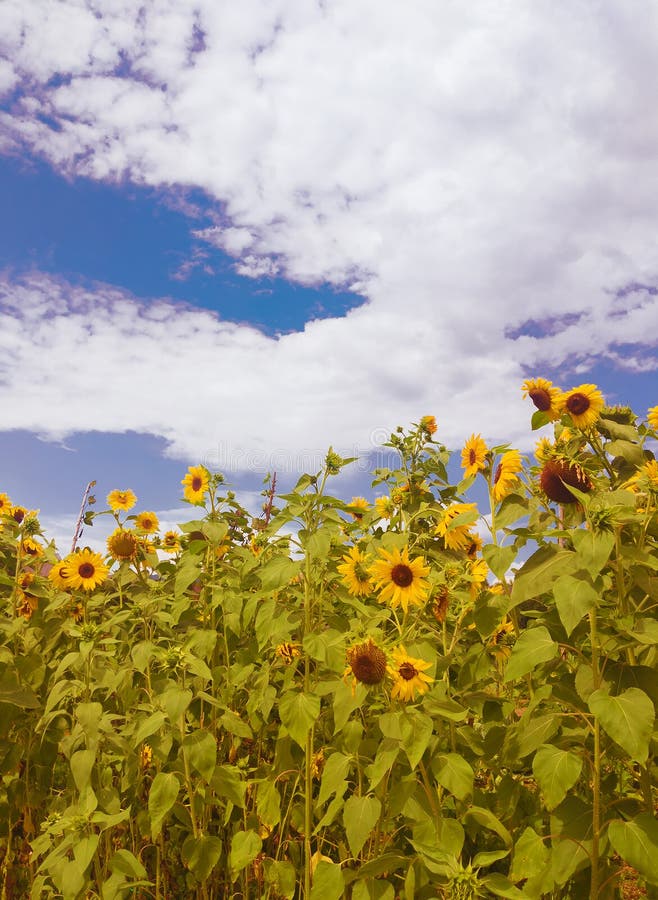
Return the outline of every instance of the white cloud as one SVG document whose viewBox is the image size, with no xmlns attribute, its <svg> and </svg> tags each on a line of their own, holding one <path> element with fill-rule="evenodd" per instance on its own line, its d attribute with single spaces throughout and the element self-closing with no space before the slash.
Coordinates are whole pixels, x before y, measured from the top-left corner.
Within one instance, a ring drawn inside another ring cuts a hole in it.
<svg viewBox="0 0 658 900">
<path fill-rule="evenodd" d="M 311 321 L 302 333 L 270 338 L 202 311 L 160 303 L 151 308 L 104 286 L 88 292 L 37 274 L 20 284 L 4 281 L 8 310 L 0 333 L 3 412 L 7 427 L 26 427 L 54 436 L 81 429 L 150 431 L 165 437 L 176 455 L 196 457 L 233 441 L 237 453 L 322 447 L 329 443 L 368 447 L 371 432 L 431 411 L 443 422 L 443 440 L 457 442 L 472 430 L 520 441 L 529 414 L 518 398 L 523 365 L 558 364 L 568 359 L 584 368 L 603 358 L 641 372 L 654 365 L 658 307 L 650 292 L 618 295 L 629 284 L 655 285 L 658 121 L 651 113 L 658 66 L 658 10 L 649 0 L 607 7 L 584 0 L 561 6 L 542 1 L 523 8 L 509 0 L 481 0 L 473 4 L 337 0 L 299 5 L 277 0 L 144 4 L 5 0 L 0 7 L 0 48 L 21 79 L 25 95 L 0 116 L 5 138 L 45 156 L 59 169 L 100 179 L 127 177 L 169 191 L 185 185 L 202 188 L 222 206 L 222 225 L 196 234 L 234 256 L 238 272 L 256 277 L 275 272 L 306 283 L 328 282 L 360 290 L 369 302 L 340 320 Z M 559 324 L 555 332 L 533 338 L 522 325 L 551 317 Z"/>
</svg>

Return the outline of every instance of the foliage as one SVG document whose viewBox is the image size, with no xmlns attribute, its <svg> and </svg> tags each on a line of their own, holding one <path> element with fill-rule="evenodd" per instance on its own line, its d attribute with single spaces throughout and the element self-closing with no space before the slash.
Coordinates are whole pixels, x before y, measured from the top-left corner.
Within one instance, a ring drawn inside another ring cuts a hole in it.
<svg viewBox="0 0 658 900">
<path fill-rule="evenodd" d="M 537 406 L 532 427 L 554 427 L 554 440 L 541 440 L 533 466 L 507 447 L 487 448 L 473 437 L 470 476 L 453 485 L 448 477 L 449 452 L 436 440 L 433 416 L 393 434 L 386 446 L 399 453 L 399 467 L 373 472 L 380 498 L 373 506 L 356 497 L 348 504 L 329 492 L 330 479 L 350 463 L 330 449 L 321 472 L 303 475 L 292 492 L 278 496 L 268 480 L 262 516 L 252 519 L 217 475 L 195 465 L 182 480 L 194 515 L 177 533 L 157 536 L 155 514 L 127 515 L 137 498 L 128 490 L 107 497 L 111 509 L 86 515 L 115 517 L 108 558 L 83 550 L 61 560 L 42 534 L 37 516 L 0 495 L 0 584 L 5 601 L 0 656 L 1 896 L 41 898 L 353 898 L 604 898 L 620 896 L 621 874 L 633 866 L 649 896 L 658 896 L 658 827 L 655 792 L 658 685 L 658 466 L 650 450 L 657 423 L 637 424 L 630 410 L 588 408 L 593 386 L 563 396 L 542 379 L 526 390 Z M 484 485 L 489 507 L 478 511 L 470 496 Z M 588 428 L 574 426 L 573 408 Z M 468 443 L 461 457 L 468 472 Z"/>
</svg>

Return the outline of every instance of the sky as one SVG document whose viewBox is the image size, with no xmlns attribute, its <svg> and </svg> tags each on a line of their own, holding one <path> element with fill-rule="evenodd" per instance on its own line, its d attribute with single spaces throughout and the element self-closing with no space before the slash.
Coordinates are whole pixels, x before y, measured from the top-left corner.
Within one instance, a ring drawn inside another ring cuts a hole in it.
<svg viewBox="0 0 658 900">
<path fill-rule="evenodd" d="M 347 495 L 369 491 L 368 470 L 390 430 L 433 413 L 439 423 L 438 439 L 456 451 L 472 432 L 530 451 L 534 440 L 520 386 L 525 377 L 546 376 L 564 388 L 596 382 L 610 403 L 630 403 L 641 416 L 658 402 L 658 121 L 653 113 L 658 72 L 658 6 L 651 0 L 626 5 L 579 0 L 570 3 L 436 0 L 266 0 L 131 3 L 126 0 L 4 0 L 0 10 L 0 487 L 17 503 L 41 509 L 44 526 L 63 544 L 71 534 L 85 484 L 95 478 L 100 503 L 112 488 L 133 488 L 141 506 L 172 522 L 184 520 L 180 481 L 190 463 L 221 470 L 244 499 L 258 508 L 262 477 L 276 468 L 284 485 L 302 471 L 316 470 L 329 444 L 361 460 L 341 486 Z"/>
</svg>

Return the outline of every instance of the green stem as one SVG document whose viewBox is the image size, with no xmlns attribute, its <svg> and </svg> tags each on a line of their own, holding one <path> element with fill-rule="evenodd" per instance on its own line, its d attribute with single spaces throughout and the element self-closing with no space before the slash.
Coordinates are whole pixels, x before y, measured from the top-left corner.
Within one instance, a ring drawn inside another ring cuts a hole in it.
<svg viewBox="0 0 658 900">
<path fill-rule="evenodd" d="M 601 774 L 601 743 L 600 726 L 598 718 L 594 718 L 594 750 L 592 762 L 592 790 L 593 796 L 592 819 L 592 838 L 590 900 L 598 900 L 600 879 L 599 865 L 601 813 L 600 804 Z M 595 691 L 599 688 L 601 680 L 596 612 L 592 609 L 589 614 L 592 663 L 593 686 Z"/>
</svg>

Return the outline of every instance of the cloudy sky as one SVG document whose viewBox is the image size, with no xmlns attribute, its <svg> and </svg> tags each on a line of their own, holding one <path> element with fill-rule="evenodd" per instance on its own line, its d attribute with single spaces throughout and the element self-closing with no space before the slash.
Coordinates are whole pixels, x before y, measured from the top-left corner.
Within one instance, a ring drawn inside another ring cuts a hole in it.
<svg viewBox="0 0 658 900">
<path fill-rule="evenodd" d="M 87 480 L 97 478 L 100 498 L 114 487 L 133 487 L 143 508 L 176 511 L 185 466 L 200 460 L 223 470 L 241 490 L 257 492 L 265 471 L 313 467 L 327 445 L 369 454 L 395 425 L 436 414 L 440 439 L 455 449 L 473 431 L 528 450 L 533 440 L 519 386 L 528 375 L 546 375 L 566 388 L 594 380 L 610 402 L 629 402 L 642 414 L 658 401 L 658 116 L 658 5 L 652 0 L 622 4 L 444 0 L 202 0 L 185 4 L 171 0 L 2 0 L 0 11 L 0 484 L 16 502 L 40 507 L 53 527 L 69 528 Z"/>
</svg>

